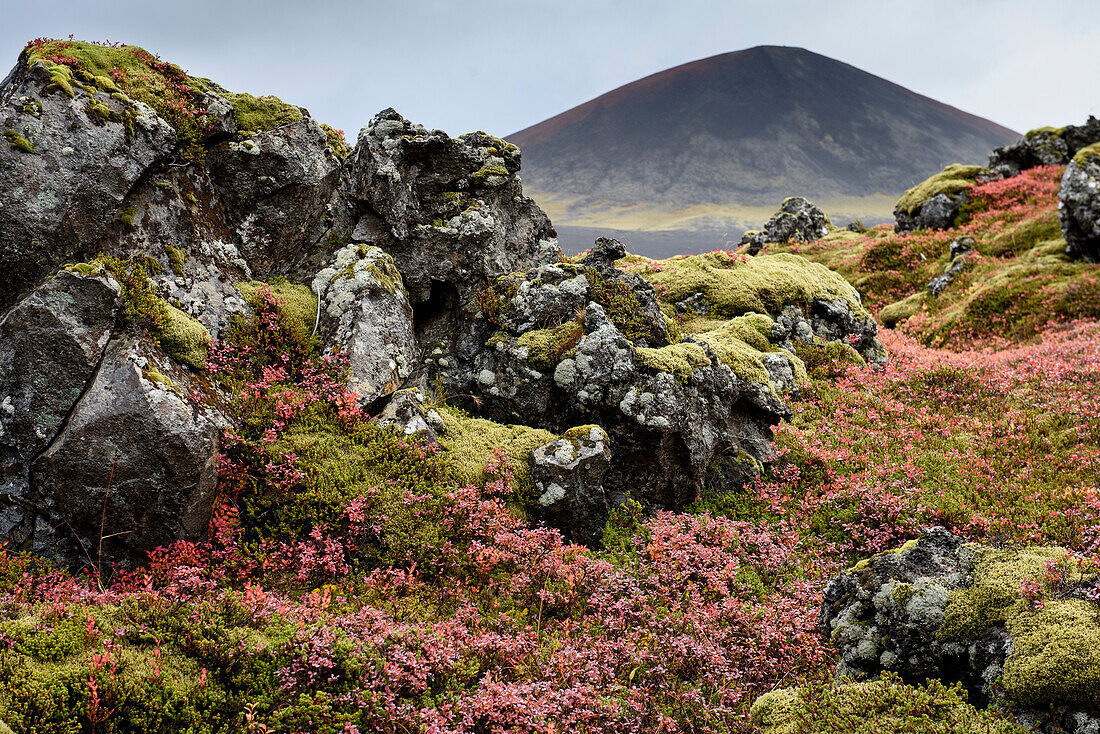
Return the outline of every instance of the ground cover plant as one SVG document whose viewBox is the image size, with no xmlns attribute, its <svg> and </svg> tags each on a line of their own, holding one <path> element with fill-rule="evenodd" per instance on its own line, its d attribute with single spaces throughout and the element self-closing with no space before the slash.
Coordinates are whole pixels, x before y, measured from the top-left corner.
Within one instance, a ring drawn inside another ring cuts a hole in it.
<svg viewBox="0 0 1100 734">
<path fill-rule="evenodd" d="M 223 390 L 234 427 L 223 435 L 219 492 L 208 540 L 163 546 L 141 568 L 100 577 L 72 574 L 0 548 L 0 732 L 757 732 L 866 730 L 868 716 L 885 711 L 903 731 L 1023 731 L 1001 714 L 975 710 L 957 689 L 931 683 L 914 687 L 888 677 L 872 685 L 837 687 L 830 682 L 836 664 L 827 642 L 814 631 L 824 583 L 851 564 L 914 538 L 923 526 L 942 524 L 968 539 L 994 544 L 1057 544 L 1076 555 L 1052 565 L 1020 589 L 1021 598 L 1038 609 L 1100 563 L 1100 323 L 1089 312 L 1042 310 L 1071 289 L 1087 303 L 1096 268 L 1071 264 L 1055 254 L 1048 231 L 1052 169 L 1039 169 L 1016 182 L 979 185 L 974 207 L 953 233 L 910 233 L 905 239 L 879 229 L 801 247 L 856 280 L 874 311 L 911 295 L 923 278 L 945 263 L 943 250 L 961 231 L 979 242 L 972 272 L 984 274 L 947 299 L 958 311 L 926 303 L 882 338 L 891 360 L 882 368 L 871 368 L 852 348 L 800 347 L 810 380 L 793 396 L 794 417 L 776 430 L 776 456 L 762 476 L 745 489 L 704 495 L 687 512 L 646 515 L 630 503 L 613 512 L 598 550 L 564 543 L 556 530 L 534 527 L 516 510 L 524 495 L 516 466 L 499 452 L 485 456 L 485 478 L 473 481 L 445 447 L 435 448 L 376 426 L 344 385 L 340 355 L 319 356 L 310 325 L 277 285 L 249 284 L 253 311 L 206 348 L 206 371 Z M 1037 299 L 995 327 L 983 327 L 974 305 L 998 272 L 1036 262 L 1036 267 L 1070 269 L 1052 279 L 1035 278 Z M 754 261 L 734 252 L 697 257 L 697 272 L 743 268 L 764 278 L 775 259 Z M 663 297 L 677 297 L 675 262 L 633 261 L 631 266 L 656 280 Z M 703 330 L 707 314 L 686 314 L 680 328 Z M 915 263 L 940 258 L 918 277 L 909 275 Z M 739 307 L 739 291 L 724 292 L 729 308 Z M 828 287 L 851 297 L 839 278 Z"/>
</svg>

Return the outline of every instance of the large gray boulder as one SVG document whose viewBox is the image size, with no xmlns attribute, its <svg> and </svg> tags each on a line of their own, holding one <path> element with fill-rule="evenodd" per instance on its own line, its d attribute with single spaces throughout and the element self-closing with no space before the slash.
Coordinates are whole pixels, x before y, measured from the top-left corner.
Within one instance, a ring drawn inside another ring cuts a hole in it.
<svg viewBox="0 0 1100 734">
<path fill-rule="evenodd" d="M 17 550 L 27 550 L 73 568 L 92 566 L 105 572 L 115 565 L 130 566 L 145 560 L 145 551 L 178 539 L 198 539 L 206 532 L 217 482 L 217 441 L 223 421 L 212 406 L 218 401 L 187 369 L 172 362 L 153 341 L 126 333 L 119 322 L 119 284 L 98 270 L 88 272 L 62 270 L 9 310 L 0 321 L 0 540 Z M 205 391 L 208 407 L 201 407 L 192 397 Z"/>
<path fill-rule="evenodd" d="M 401 278 L 390 256 L 377 247 L 354 243 L 341 248 L 313 280 L 312 287 L 319 299 L 319 331 L 328 353 L 343 352 L 348 356 L 348 387 L 357 392 L 365 403 L 369 403 L 398 389 L 419 365 L 419 353 L 413 328 L 413 314 Z"/>
<path fill-rule="evenodd" d="M 62 261 L 94 252 L 94 244 L 126 216 L 124 205 L 126 197 L 151 169 L 167 161 L 176 147 L 176 132 L 150 108 L 138 102 L 123 103 L 93 86 L 74 85 L 72 98 L 58 87 L 50 88 L 51 77 L 42 62 L 28 68 L 21 60 L 0 86 L 0 127 L 6 139 L 0 140 L 0 263 L 0 310 L 9 307 L 19 294 L 30 290 Z"/>
<path fill-rule="evenodd" d="M 746 254 L 755 255 L 762 251 L 768 243 L 813 242 L 828 234 L 829 220 L 822 210 L 803 197 L 789 197 L 783 201 L 778 212 L 769 219 L 762 230 L 746 232 L 739 245 L 746 246 Z"/>
<path fill-rule="evenodd" d="M 868 679 L 893 670 L 911 683 L 933 678 L 964 685 L 978 704 L 1010 705 L 1018 720 L 1037 731 L 1091 734 L 1100 728 L 1100 608 L 1088 595 L 1096 580 L 1075 572 L 1056 588 L 1046 587 L 1046 600 L 1035 604 L 1024 597 L 1025 582 L 1043 588 L 1047 562 L 1058 563 L 1068 555 L 1066 549 L 1037 547 L 994 547 L 965 542 L 941 527 L 928 529 L 898 550 L 874 556 L 828 582 L 819 616 L 819 629 L 839 651 L 838 678 Z"/>
<path fill-rule="evenodd" d="M 390 108 L 379 113 L 360 133 L 358 143 L 345 168 L 344 188 L 354 226 L 352 240 L 377 245 L 391 255 L 402 276 L 412 305 L 419 310 L 418 332 L 426 332 L 429 343 L 453 328 L 453 318 L 470 305 L 471 297 L 496 277 L 562 257 L 552 225 L 540 208 L 523 194 L 519 178 L 520 158 L 519 149 L 483 132 L 455 137 L 411 123 Z M 432 328 L 440 318 L 448 324 L 439 330 Z"/>
<path fill-rule="evenodd" d="M 26 483 L 26 468 L 49 444 L 60 429 L 69 412 L 85 390 L 102 358 L 107 343 L 116 326 L 120 288 L 114 280 L 105 275 L 90 275 L 61 271 L 5 314 L 0 323 L 0 473 L 4 488 L 0 494 L 11 495 L 13 488 Z M 7 529 L 0 519 L 0 532 Z"/>
<path fill-rule="evenodd" d="M 1067 167 L 1063 176 L 1059 192 L 1059 217 L 1063 234 L 1067 244 L 1066 254 L 1072 258 L 1093 262 L 1100 262 L 1100 142 L 1080 150 Z"/>
<path fill-rule="evenodd" d="M 74 407 L 64 427 L 31 466 L 29 486 L 19 501 L 28 513 L 21 530 L 26 534 L 18 546 L 71 566 L 91 564 L 104 572 L 115 565 L 127 567 L 146 561 L 146 551 L 179 540 L 199 540 L 206 534 L 217 487 L 219 422 L 214 412 L 187 399 L 194 386 L 187 375 L 154 348 L 131 336 L 121 335 L 111 339 L 91 385 Z"/>
</svg>

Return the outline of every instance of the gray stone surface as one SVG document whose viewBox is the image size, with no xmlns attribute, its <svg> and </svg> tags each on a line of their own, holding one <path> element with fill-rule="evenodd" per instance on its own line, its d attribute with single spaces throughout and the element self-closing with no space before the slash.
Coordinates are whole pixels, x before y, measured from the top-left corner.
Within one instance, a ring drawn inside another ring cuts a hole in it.
<svg viewBox="0 0 1100 734">
<path fill-rule="evenodd" d="M 359 393 L 361 400 L 368 403 L 399 388 L 411 375 L 420 360 L 413 328 L 413 313 L 405 292 L 401 277 L 388 254 L 376 247 L 351 243 L 336 252 L 333 259 L 313 278 L 312 287 L 320 300 L 319 331 L 327 353 L 344 352 L 349 358 L 348 380 L 349 388 Z"/>
<path fill-rule="evenodd" d="M 609 501 L 603 486 L 603 479 L 610 467 L 612 451 L 607 433 L 598 426 L 583 426 L 566 431 L 562 437 L 537 448 L 532 453 L 531 475 L 538 498 L 537 516 L 551 526 L 561 529 L 566 540 L 591 546 L 599 545 L 609 514 Z"/>
<path fill-rule="evenodd" d="M 24 152 L 0 138 L 0 283 L 0 310 L 9 307 L 20 293 L 31 291 L 43 277 L 67 259 L 95 251 L 95 243 L 116 225 L 124 209 L 124 200 L 150 169 L 168 161 L 176 145 L 175 131 L 148 107 L 136 101 L 127 106 L 103 92 L 75 88 L 71 99 L 58 89 L 46 91 L 51 77 L 41 63 L 28 69 L 21 61 L 0 86 L 0 130 L 17 132 L 34 146 L 33 152 Z M 113 119 L 101 120 L 88 110 L 92 100 L 111 109 Z M 129 134 L 122 115 L 133 113 Z"/>
<path fill-rule="evenodd" d="M 1067 243 L 1066 253 L 1069 257 L 1090 262 L 1100 262 L 1100 155 L 1086 155 L 1082 154 L 1069 163 L 1063 176 L 1059 193 L 1059 217 L 1063 235 Z"/>
</svg>

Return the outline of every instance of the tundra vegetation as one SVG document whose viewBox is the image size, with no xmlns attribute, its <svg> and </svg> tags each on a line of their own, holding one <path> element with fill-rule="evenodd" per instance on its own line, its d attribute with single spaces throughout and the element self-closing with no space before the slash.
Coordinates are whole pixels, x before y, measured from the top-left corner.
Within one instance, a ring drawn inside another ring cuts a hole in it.
<svg viewBox="0 0 1100 734">
<path fill-rule="evenodd" d="M 846 343 L 801 344 L 793 416 L 775 429 L 775 457 L 746 488 L 702 494 L 686 511 L 645 513 L 629 502 L 612 511 L 598 548 L 566 544 L 558 531 L 530 523 L 531 483 L 524 457 L 553 434 L 490 422 L 444 404 L 435 406 L 448 430 L 433 444 L 378 426 L 345 384 L 346 356 L 322 353 L 315 334 L 318 301 L 307 288 L 278 280 L 241 284 L 248 305 L 218 338 L 147 289 L 146 262 L 108 258 L 74 268 L 109 270 L 121 285 L 125 317 L 232 398 L 220 449 L 217 498 L 207 538 L 158 547 L 140 567 L 106 574 L 89 548 L 89 569 L 79 575 L 0 546 L 0 732 L 623 732 L 996 732 L 1024 732 L 1011 718 L 1013 706 L 1060 696 L 1095 703 L 1096 660 L 1048 660 L 1061 677 L 1016 664 L 1004 674 L 1010 695 L 991 708 L 977 708 L 959 687 L 887 675 L 876 681 L 833 683 L 837 654 L 815 628 L 824 586 L 837 573 L 916 538 L 922 526 L 941 525 L 968 540 L 1001 547 L 1058 547 L 1007 571 L 996 552 L 984 560 L 973 587 L 952 600 L 944 636 L 994 614 L 1018 631 L 1019 645 L 1036 649 L 1060 625 L 1089 640 L 1097 640 L 1097 600 L 1061 598 L 1048 561 L 1075 553 L 1075 572 L 1093 582 L 1100 559 L 1100 270 L 1065 258 L 1056 215 L 1059 167 L 1040 167 L 1003 181 L 974 184 L 955 228 L 936 232 L 834 231 L 819 241 L 779 246 L 760 259 L 725 251 L 659 261 L 629 256 L 622 264 L 651 281 L 674 328 L 723 346 L 719 358 L 752 375 L 770 344 L 762 331 L 783 305 L 826 294 L 868 309 L 895 328 L 880 332 L 890 360 L 874 367 Z M 77 82 L 142 100 L 185 103 L 168 114 L 190 156 L 202 149 L 189 90 L 209 85 L 137 49 L 42 41 L 27 52 L 47 64 L 61 94 Z M 238 124 L 256 131 L 294 119 L 294 110 L 265 98 L 234 95 Z M 553 365 L 578 337 L 579 324 L 567 321 L 530 340 L 532 362 Z M 966 268 L 936 297 L 925 284 L 950 264 L 949 243 L 965 235 L 975 241 Z M 679 350 L 640 356 L 690 380 L 692 345 L 678 342 Z M 629 330 L 635 314 L 612 282 L 592 288 Z M 511 294 L 486 290 L 481 310 L 499 316 Z M 705 312 L 676 313 L 675 304 L 698 292 L 706 296 Z M 86 462 L 109 477 L 111 455 L 89 455 Z M 509 171 L 489 165 L 475 174 L 484 183 Z"/>
</svg>

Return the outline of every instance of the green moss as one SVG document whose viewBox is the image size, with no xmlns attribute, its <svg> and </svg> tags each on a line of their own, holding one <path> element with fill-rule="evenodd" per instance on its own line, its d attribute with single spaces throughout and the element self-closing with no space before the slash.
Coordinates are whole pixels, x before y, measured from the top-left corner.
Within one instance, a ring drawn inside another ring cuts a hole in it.
<svg viewBox="0 0 1100 734">
<path fill-rule="evenodd" d="M 1087 165 L 1090 161 L 1095 159 L 1100 158 L 1100 142 L 1097 142 L 1080 149 L 1073 158 L 1073 162 L 1080 167 Z"/>
<path fill-rule="evenodd" d="M 137 210 L 133 207 L 129 207 L 120 211 L 118 218 L 119 221 L 128 226 L 132 226 Z"/>
<path fill-rule="evenodd" d="M 517 339 L 515 346 L 528 349 L 527 362 L 533 366 L 543 369 L 552 368 L 560 362 L 566 352 L 574 346 L 584 333 L 583 323 L 579 320 L 575 320 L 547 329 L 534 330 L 526 332 Z"/>
<path fill-rule="evenodd" d="M 1060 548 L 1030 548 L 1019 550 L 972 546 L 974 552 L 978 554 L 974 565 L 972 586 L 952 592 L 938 637 L 942 642 L 976 638 L 989 627 L 1004 623 L 1024 609 L 1025 604 L 1020 591 L 1023 580 L 1040 578 L 1047 561 L 1062 558 L 1066 551 Z"/>
<path fill-rule="evenodd" d="M 1006 661 L 1003 681 L 1007 694 L 1016 701 L 1029 705 L 1066 704 L 1077 703 L 1091 705 L 1100 704 L 1100 608 L 1095 602 L 1079 599 L 1047 601 L 1041 610 L 1018 613 L 1010 619 L 1007 626 L 1012 636 L 1013 650 Z"/>
<path fill-rule="evenodd" d="M 492 176 L 500 176 L 504 177 L 508 176 L 508 171 L 503 165 L 497 164 L 486 164 L 477 171 L 470 175 L 471 181 L 476 186 L 484 185 L 488 178 Z"/>
<path fill-rule="evenodd" d="M 300 109 L 283 101 L 277 97 L 268 95 L 258 97 L 248 93 L 230 93 L 226 95 L 233 108 L 238 129 L 244 131 L 265 132 L 280 126 L 293 123 L 302 119 L 302 114 Z"/>
<path fill-rule="evenodd" d="M 64 266 L 66 270 L 87 276 L 96 275 L 104 271 L 104 265 L 100 262 L 94 262 L 90 263 L 76 263 L 68 264 Z"/>
<path fill-rule="evenodd" d="M 651 261 L 631 255 L 626 259 L 647 280 L 653 284 L 663 302 L 675 303 L 701 291 L 705 295 L 714 316 L 726 318 L 751 313 L 778 315 L 786 305 L 807 305 L 814 300 L 841 300 L 848 304 L 856 316 L 867 316 L 853 288 L 843 277 L 824 266 L 797 255 L 786 253 L 760 255 L 744 261 L 719 252 L 697 255 L 673 257 L 663 261 Z"/>
<path fill-rule="evenodd" d="M 1064 133 L 1064 127 L 1058 127 L 1045 126 L 1030 130 L 1024 135 L 1025 139 L 1029 141 L 1042 134 L 1049 135 L 1055 137 L 1061 137 Z"/>
<path fill-rule="evenodd" d="M 1022 734 L 1026 731 L 1005 714 L 976 708 L 968 702 L 966 692 L 959 686 L 947 686 L 935 679 L 916 685 L 907 685 L 895 674 L 887 673 L 876 681 L 833 683 L 822 682 L 798 689 L 781 689 L 759 696 L 750 709 L 750 720 L 766 734 L 878 734 L 888 732 L 905 732 L 909 734 L 954 734 L 961 732 L 976 734 Z"/>
<path fill-rule="evenodd" d="M 689 382 L 693 371 L 698 367 L 710 366 L 711 362 L 703 346 L 690 342 L 682 342 L 659 348 L 648 348 L 640 347 L 636 349 L 633 356 L 635 364 L 653 370 L 672 374 L 677 381 L 684 383 Z"/>
<path fill-rule="evenodd" d="M 341 133 L 331 126 L 320 122 L 320 126 L 325 133 L 328 144 L 337 158 L 342 159 L 346 158 L 350 153 L 351 149 L 345 141 Z"/>
<path fill-rule="evenodd" d="M 714 351 L 721 363 L 728 365 L 739 378 L 747 382 L 755 382 L 770 385 L 770 378 L 763 362 L 765 354 L 772 352 L 780 352 L 790 363 L 795 381 L 800 384 L 806 382 L 807 376 L 804 364 L 796 357 L 778 349 L 770 343 L 769 335 L 773 322 L 771 318 L 762 314 L 753 313 L 728 320 L 713 329 L 695 334 L 697 338 L 706 342 Z"/>
<path fill-rule="evenodd" d="M 927 201 L 938 194 L 953 196 L 971 187 L 978 176 L 990 172 L 985 167 L 970 165 L 951 164 L 938 173 L 905 192 L 895 205 L 896 209 L 912 215 Z"/>
<path fill-rule="evenodd" d="M 530 455 L 533 450 L 557 437 L 548 431 L 524 426 L 499 424 L 485 419 L 469 417 L 456 410 L 442 406 L 436 408 L 444 422 L 445 432 L 439 436 L 439 444 L 446 452 L 458 480 L 464 483 L 479 483 L 486 480 L 485 466 L 497 449 L 513 461 L 515 477 L 522 495 L 527 496 L 532 492 L 530 473 Z"/>
<path fill-rule="evenodd" d="M 170 391 L 174 392 L 178 392 L 178 387 L 171 379 L 152 367 L 146 367 L 143 371 L 143 377 L 148 380 Z"/>
<path fill-rule="evenodd" d="M 983 243 L 977 248 L 981 254 L 1002 257 L 1010 255 L 1022 255 L 1042 242 L 1058 239 L 1061 235 L 1061 228 L 1056 214 L 1052 212 L 1047 216 L 1026 219 L 994 235 L 989 243 Z"/>
<path fill-rule="evenodd" d="M 259 301 L 259 293 L 261 288 L 266 286 L 279 302 L 279 311 L 288 317 L 295 328 L 302 334 L 311 334 L 316 323 L 319 303 L 317 297 L 307 285 L 292 283 L 281 278 L 277 278 L 268 283 L 256 281 L 238 284 L 237 287 L 245 301 L 254 308 Z"/>
<path fill-rule="evenodd" d="M 48 92 L 54 90 L 58 90 L 70 98 L 74 98 L 75 94 L 73 89 L 74 81 L 71 70 L 68 66 L 44 62 L 49 75 L 50 79 L 46 86 L 44 91 Z"/>
<path fill-rule="evenodd" d="M 899 301 L 884 307 L 879 314 L 880 321 L 888 328 L 892 328 L 902 321 L 914 315 L 919 312 L 924 301 L 924 291 L 919 291 Z"/>
<path fill-rule="evenodd" d="M 841 341 L 829 341 L 815 338 L 814 342 L 808 344 L 799 342 L 796 346 L 797 355 L 803 362 L 807 375 L 819 379 L 833 379 L 839 376 L 842 366 L 849 365 L 866 366 L 866 359 L 850 345 Z"/>
<path fill-rule="evenodd" d="M 16 149 L 26 153 L 35 153 L 35 148 L 33 143 L 17 132 L 13 130 L 4 130 L 3 137 Z"/>
<path fill-rule="evenodd" d="M 186 254 L 182 249 L 169 245 L 165 248 L 172 272 L 176 277 L 183 277 Z"/>
<path fill-rule="evenodd" d="M 152 332 L 166 355 L 180 363 L 201 369 L 205 366 L 210 338 L 209 332 L 199 321 L 177 308 L 166 304 L 166 320 L 162 327 Z"/>
<path fill-rule="evenodd" d="M 648 316 L 638 298 L 628 283 L 603 277 L 597 270 L 589 268 L 585 273 L 585 277 L 589 284 L 588 294 L 591 299 L 602 306 L 607 316 L 619 331 L 632 343 L 644 340 L 654 343 L 662 343 L 660 327 L 664 325 L 663 319 L 659 324 Z"/>
</svg>

